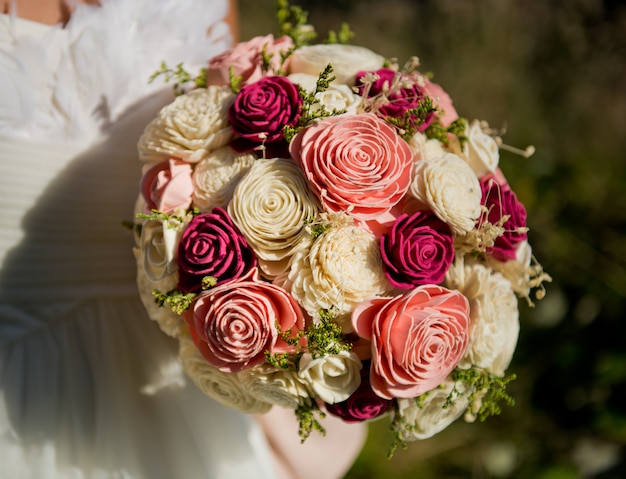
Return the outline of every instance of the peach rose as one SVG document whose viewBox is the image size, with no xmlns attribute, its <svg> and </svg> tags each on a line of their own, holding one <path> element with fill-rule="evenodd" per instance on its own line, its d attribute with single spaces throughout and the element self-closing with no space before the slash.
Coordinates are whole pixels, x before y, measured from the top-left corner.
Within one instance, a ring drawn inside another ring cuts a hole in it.
<svg viewBox="0 0 626 479">
<path fill-rule="evenodd" d="M 155 209 L 162 211 L 169 214 L 178 209 L 186 210 L 191 204 L 193 191 L 192 172 L 191 166 L 188 162 L 177 159 L 170 159 L 154 165 L 147 166 L 142 177 L 141 184 L 141 191 L 146 203 L 146 209 L 149 211 Z"/>
<path fill-rule="evenodd" d="M 283 36 L 275 40 L 272 34 L 264 36 L 258 36 L 244 42 L 240 42 L 230 49 L 212 59 L 209 63 L 207 71 L 207 80 L 209 85 L 230 85 L 230 68 L 232 67 L 234 75 L 242 78 L 244 84 L 254 83 L 264 76 L 278 73 L 283 67 L 281 53 L 289 51 L 294 46 L 290 37 Z M 269 71 L 263 70 L 263 52 L 270 60 Z"/>
<path fill-rule="evenodd" d="M 414 152 L 390 124 L 370 113 L 355 115 L 343 115 L 327 118 L 306 128 L 296 135 L 289 146 L 291 154 L 300 164 L 311 186 L 327 209 L 333 212 L 346 211 L 358 220 L 370 220 L 388 212 L 403 198 L 410 185 Z"/>
<path fill-rule="evenodd" d="M 359 336 L 372 342 L 372 361 L 370 375 L 373 390 L 381 397 L 388 399 L 414 397 L 440 386 L 464 356 L 469 341 L 470 309 L 468 300 L 461 293 L 435 285 L 423 285 L 405 294 L 391 298 L 376 298 L 365 301 L 356 307 L 352 316 L 353 327 Z"/>
<path fill-rule="evenodd" d="M 293 347 L 288 345 L 280 336 L 276 323 L 284 333 L 288 331 L 294 336 L 306 326 L 303 314 L 295 300 L 283 290 L 275 285 L 254 280 L 243 280 L 224 284 L 205 291 L 198 295 L 191 310 L 186 311 L 183 315 L 195 344 L 208 362 L 223 372 L 238 372 L 265 362 L 265 352 L 275 353 L 292 351 Z"/>
</svg>

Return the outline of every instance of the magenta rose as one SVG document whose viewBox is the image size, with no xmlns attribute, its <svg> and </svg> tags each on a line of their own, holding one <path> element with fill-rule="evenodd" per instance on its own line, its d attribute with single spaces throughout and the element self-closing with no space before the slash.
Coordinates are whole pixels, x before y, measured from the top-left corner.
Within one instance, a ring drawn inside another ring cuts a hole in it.
<svg viewBox="0 0 626 479">
<path fill-rule="evenodd" d="M 171 213 L 177 209 L 187 209 L 191 204 L 194 187 L 192 179 L 192 169 L 190 164 L 184 161 L 177 159 L 170 159 L 159 163 L 147 169 L 142 177 L 140 186 L 142 195 L 146 203 L 146 208 L 148 211 L 157 210 L 167 213 Z"/>
<path fill-rule="evenodd" d="M 188 225 L 183 233 L 179 243 L 177 260 L 179 272 L 179 278 L 178 289 L 187 292 L 196 292 L 200 290 L 202 279 L 206 276 L 212 276 L 220 284 L 247 276 L 256 266 L 256 257 L 244 237 L 228 215 L 223 209 L 215 208 L 212 212 L 195 216 Z"/>
<path fill-rule="evenodd" d="M 425 131 L 435 118 L 435 108 L 430 109 L 421 113 L 417 112 L 421 104 L 425 101 L 427 97 L 424 91 L 418 84 L 417 79 L 407 75 L 401 74 L 389 68 L 382 68 L 372 72 L 368 72 L 362 71 L 356 74 L 356 84 L 360 85 L 360 94 L 365 93 L 365 85 L 361 83 L 361 79 L 366 75 L 375 73 L 379 78 L 372 83 L 367 93 L 370 98 L 383 92 L 393 86 L 396 75 L 402 75 L 409 86 L 394 88 L 386 95 L 388 102 L 381 105 L 378 111 L 380 116 L 398 119 L 407 118 L 411 127 L 420 132 Z"/>
<path fill-rule="evenodd" d="M 207 290 L 198 295 L 191 309 L 182 314 L 188 326 L 193 340 L 205 359 L 212 365 L 225 372 L 236 372 L 264 363 L 266 350 L 271 353 L 294 352 L 295 348 L 283 341 L 280 332 L 289 332 L 293 338 L 306 327 L 303 313 L 295 300 L 284 290 L 270 283 L 252 280 L 229 282 Z"/>
<path fill-rule="evenodd" d="M 342 115 L 327 118 L 300 131 L 290 143 L 291 156 L 299 162 L 313 190 L 318 196 L 326 209 L 335 212 L 345 211 L 357 219 L 367 221 L 389 212 L 404 196 L 410 186 L 413 154 L 409 146 L 387 122 L 370 113 L 354 115 Z"/>
<path fill-rule="evenodd" d="M 509 216 L 503 225 L 505 232 L 495 240 L 495 245 L 486 252 L 501 262 L 515 259 L 518 245 L 527 240 L 527 231 L 526 224 L 527 214 L 524 206 L 517 198 L 515 194 L 506 182 L 503 184 L 499 183 L 493 175 L 488 175 L 480 179 L 480 183 L 482 191 L 482 203 L 489 211 L 487 218 L 490 223 L 495 224 L 499 222 L 503 216 Z"/>
<path fill-rule="evenodd" d="M 302 103 L 297 86 L 285 77 L 278 76 L 264 78 L 241 89 L 229 111 L 228 116 L 234 133 L 238 136 L 230 145 L 238 152 L 247 152 L 252 151 L 263 145 L 266 149 L 266 157 L 285 157 L 287 152 L 287 144 L 284 137 L 283 128 L 288 125 L 292 126 L 297 123 Z"/>
<path fill-rule="evenodd" d="M 458 291 L 435 285 L 422 285 L 407 293 L 391 298 L 374 298 L 360 303 L 352 313 L 352 322 L 356 333 L 361 337 L 371 341 L 372 359 L 370 378 L 372 388 L 377 395 L 386 399 L 415 397 L 440 385 L 460 362 L 468 346 L 470 321 L 469 314 L 469 300 Z"/>
<path fill-rule="evenodd" d="M 285 36 L 275 39 L 272 34 L 264 36 L 258 36 L 246 41 L 238 43 L 230 49 L 210 60 L 207 70 L 207 84 L 212 85 L 229 85 L 231 69 L 234 75 L 241 78 L 243 84 L 253 83 L 265 76 L 275 75 L 287 66 L 283 64 L 281 54 L 286 53 L 294 47 L 291 37 Z M 264 57 L 269 60 L 269 65 L 264 65 Z"/>
<path fill-rule="evenodd" d="M 454 258 L 454 237 L 447 224 L 439 219 L 435 214 L 429 211 L 418 211 L 412 215 L 404 214 L 399 216 L 389 231 L 380 238 L 380 247 L 384 270 L 388 280 L 394 287 L 402 289 L 410 289 L 422 284 L 437 284 L 442 281 Z"/>
<path fill-rule="evenodd" d="M 361 382 L 358 388 L 347 400 L 331 404 L 324 404 L 328 413 L 341 418 L 344 422 L 351 423 L 363 422 L 380 416 L 386 413 L 388 409 L 392 406 L 393 400 L 382 398 L 375 394 L 371 387 L 369 379 L 369 367 L 365 362 L 361 375 Z"/>
</svg>

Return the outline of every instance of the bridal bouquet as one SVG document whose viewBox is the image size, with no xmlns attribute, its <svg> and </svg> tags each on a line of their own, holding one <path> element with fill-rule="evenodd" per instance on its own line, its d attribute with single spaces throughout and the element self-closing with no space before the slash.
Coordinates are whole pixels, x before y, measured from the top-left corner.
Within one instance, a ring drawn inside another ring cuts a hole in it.
<svg viewBox="0 0 626 479">
<path fill-rule="evenodd" d="M 149 313 L 166 333 L 179 339 L 181 359 L 187 373 L 206 395 L 245 413 L 266 413 L 274 404 L 295 410 L 303 439 L 314 429 L 323 430 L 323 417 L 328 413 L 352 422 L 388 416 L 398 444 L 428 438 L 464 415 L 467 420 L 499 413 L 501 401 L 512 402 L 504 387 L 514 376 L 504 376 L 515 349 L 519 330 L 518 297 L 530 300 L 531 292 L 543 293 L 542 281 L 550 280 L 533 257 L 527 240 L 526 211 L 498 167 L 501 139 L 482 121 L 459 118 L 447 93 L 420 70 L 416 58 L 402 66 L 366 48 L 341 43 L 349 37 L 347 29 L 331 35 L 331 43 L 311 44 L 313 34 L 302 11 L 279 1 L 282 35 L 259 37 L 240 43 L 211 61 L 198 77 L 164 67 L 159 73 L 176 77 L 179 95 L 147 126 L 138 144 L 144 165 L 139 201 L 136 255 L 140 295 Z"/>
</svg>

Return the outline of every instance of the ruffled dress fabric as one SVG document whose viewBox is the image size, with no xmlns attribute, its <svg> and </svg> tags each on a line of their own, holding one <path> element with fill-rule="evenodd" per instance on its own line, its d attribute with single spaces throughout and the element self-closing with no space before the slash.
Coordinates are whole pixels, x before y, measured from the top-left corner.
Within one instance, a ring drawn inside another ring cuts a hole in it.
<svg viewBox="0 0 626 479">
<path fill-rule="evenodd" d="M 228 28 L 220 21 L 226 10 L 226 0 L 102 0 L 99 7 L 77 5 L 67 26 L 47 27 L 3 14 L 0 21 L 0 478 L 119 478 L 142 479 L 199 478 L 276 478 L 268 442 L 254 419 L 227 409 L 203 395 L 184 375 L 177 360 L 177 343 L 162 332 L 147 316 L 137 296 L 132 236 L 120 223 L 132 219 L 140 172 L 135 145 L 144 126 L 171 97 L 171 86 L 146 81 L 162 60 L 173 66 L 183 60 L 190 71 L 229 45 Z"/>
</svg>

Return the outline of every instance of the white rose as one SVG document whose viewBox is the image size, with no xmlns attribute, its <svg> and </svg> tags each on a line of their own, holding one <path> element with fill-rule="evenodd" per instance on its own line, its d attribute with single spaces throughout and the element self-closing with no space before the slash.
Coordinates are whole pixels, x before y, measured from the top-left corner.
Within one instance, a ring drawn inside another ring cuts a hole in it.
<svg viewBox="0 0 626 479">
<path fill-rule="evenodd" d="M 509 281 L 504 278 L 500 273 L 494 272 L 482 264 L 469 258 L 457 257 L 454 265 L 448 270 L 445 281 L 447 286 L 459 290 L 470 301 L 470 339 L 465 357 L 461 360 L 460 367 L 476 366 L 484 369 L 497 376 L 502 376 L 509 365 L 516 347 L 519 333 L 519 313 L 517 299 Z"/>
<path fill-rule="evenodd" d="M 351 313 L 355 306 L 364 300 L 386 293 L 390 287 L 383 270 L 377 238 L 370 233 L 354 225 L 333 226 L 332 228 L 317 238 L 308 250 L 298 252 L 293 259 L 286 286 L 303 307 L 313 318 L 317 318 L 319 310 L 335 308 L 340 315 Z"/>
<path fill-rule="evenodd" d="M 425 134 L 418 132 L 412 136 L 408 143 L 415 155 L 415 161 L 421 161 L 444 156 L 446 152 L 441 142 L 436 139 L 428 139 Z"/>
<path fill-rule="evenodd" d="M 193 174 L 194 191 L 192 199 L 194 205 L 203 212 L 209 212 L 216 207 L 225 208 L 231 199 L 235 186 L 256 160 L 255 155 L 249 153 L 239 154 L 229 147 L 223 147 L 214 151 L 196 165 Z"/>
<path fill-rule="evenodd" d="M 516 258 L 505 262 L 499 261 L 488 255 L 486 259 L 488 264 L 492 269 L 501 273 L 511 284 L 515 293 L 524 298 L 528 298 L 530 294 L 530 277 L 532 257 L 532 248 L 528 242 L 524 241 L 517 246 L 516 253 Z"/>
<path fill-rule="evenodd" d="M 138 147 L 141 161 L 150 162 L 159 161 L 164 158 L 173 157 L 195 163 L 212 151 L 228 144 L 232 137 L 232 132 L 228 122 L 228 110 L 234 99 L 234 95 L 228 87 L 211 86 L 205 89 L 197 89 L 183 95 L 178 96 L 173 102 L 163 108 L 155 119 L 148 124 L 139 140 Z"/>
<path fill-rule="evenodd" d="M 489 173 L 495 173 L 499 163 L 499 148 L 494 138 L 483 131 L 478 120 L 474 120 L 466 129 L 465 134 L 467 140 L 461 149 L 460 142 L 456 141 L 451 144 L 452 151 L 464 159 L 469 165 L 475 173 L 478 179 Z"/>
<path fill-rule="evenodd" d="M 274 405 L 280 406 L 291 409 L 295 409 L 302 405 L 310 403 L 310 395 L 308 387 L 298 375 L 296 371 L 284 369 L 277 369 L 267 363 L 262 365 L 245 370 L 239 373 L 242 383 L 246 390 L 253 396 L 264 402 Z"/>
<path fill-rule="evenodd" d="M 151 281 L 146 274 L 144 264 L 144 256 L 138 247 L 133 249 L 135 255 L 137 267 L 137 286 L 140 299 L 149 317 L 153 320 L 157 322 L 161 330 L 166 334 L 173 337 L 178 337 L 180 333 L 183 322 L 182 318 L 174 312 L 167 306 L 161 307 L 155 301 L 153 293 L 155 289 L 163 292 L 167 292 L 175 288 L 178 282 L 178 275 L 176 271 L 172 272 L 170 275 L 164 276 L 158 281 Z"/>
<path fill-rule="evenodd" d="M 345 111 L 345 113 L 356 114 L 358 107 L 361 103 L 362 99 L 358 94 L 354 93 L 348 85 L 332 82 L 325 91 L 315 94 L 316 98 L 320 103 L 328 112 L 339 111 Z M 315 91 L 318 78 L 319 77 L 303 73 L 297 73 L 287 76 L 292 82 L 299 85 L 310 93 Z"/>
<path fill-rule="evenodd" d="M 475 223 L 481 212 L 481 204 L 482 194 L 478 179 L 467 163 L 457 155 L 447 152 L 444 156 L 416 162 L 413 173 L 413 179 L 408 192 L 419 201 L 429 206 L 440 219 L 448 224 L 455 234 L 462 235 L 473 229 Z"/>
<path fill-rule="evenodd" d="M 443 407 L 454 386 L 460 392 L 464 392 L 465 388 L 462 383 L 456 383 L 448 378 L 441 386 L 428 392 L 422 404 L 418 405 L 415 399 L 398 398 L 398 414 L 403 418 L 403 422 L 412 427 L 400 429 L 400 437 L 406 441 L 413 441 L 427 439 L 442 431 L 462 415 L 469 405 L 466 394 L 456 398 L 448 407 Z"/>
<path fill-rule="evenodd" d="M 324 356 L 314 359 L 310 353 L 304 353 L 300 359 L 298 376 L 308 384 L 315 395 L 325 403 L 332 404 L 346 400 L 354 393 L 359 386 L 361 381 L 360 371 L 362 367 L 362 363 L 356 354 L 344 351 L 338 354 Z"/>
<path fill-rule="evenodd" d="M 305 46 L 298 49 L 290 56 L 289 73 L 306 73 L 318 77 L 330 62 L 333 68 L 333 74 L 337 83 L 350 85 L 354 85 L 355 77 L 359 71 L 377 70 L 383 66 L 385 58 L 366 48 L 352 45 L 334 44 L 319 44 L 310 46 Z"/>
<path fill-rule="evenodd" d="M 139 244 L 139 249 L 142 260 L 143 269 L 148 279 L 153 282 L 157 282 L 164 278 L 174 273 L 177 269 L 176 260 L 176 252 L 182 233 L 186 226 L 186 222 L 180 222 L 172 220 L 162 221 L 150 220 L 143 223 L 141 229 L 141 234 Z"/>
<path fill-rule="evenodd" d="M 264 273 L 269 276 L 275 276 L 285 271 L 290 258 L 299 248 L 304 247 L 310 242 L 310 237 L 305 227 L 306 220 L 317 215 L 321 207 L 316 197 L 310 189 L 302 171 L 292 160 L 276 158 L 256 161 L 235 188 L 232 199 L 228 206 L 228 213 L 240 229 L 259 259 L 259 263 Z"/>
<path fill-rule="evenodd" d="M 180 355 L 185 371 L 203 393 L 224 405 L 243 413 L 256 414 L 266 413 L 271 409 L 271 405 L 249 394 L 243 386 L 237 373 L 222 372 L 207 362 L 188 335 L 180 336 Z"/>
</svg>

